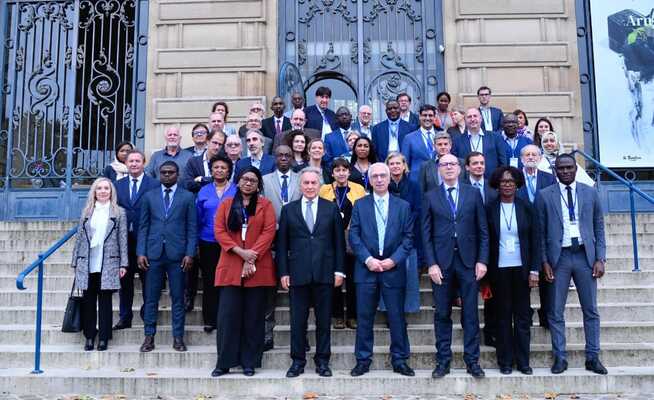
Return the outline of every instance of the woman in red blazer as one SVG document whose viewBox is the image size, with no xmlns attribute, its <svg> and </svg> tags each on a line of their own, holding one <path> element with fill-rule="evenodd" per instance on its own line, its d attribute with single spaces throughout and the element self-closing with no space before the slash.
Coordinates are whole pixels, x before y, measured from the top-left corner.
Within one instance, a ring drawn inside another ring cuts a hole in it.
<svg viewBox="0 0 654 400">
<path fill-rule="evenodd" d="M 218 360 L 212 376 L 217 377 L 228 373 L 230 368 L 241 365 L 246 376 L 253 376 L 255 367 L 260 369 L 264 343 L 264 325 L 266 292 L 269 287 L 276 286 L 276 274 L 271 252 L 271 246 L 274 239 L 276 228 L 275 212 L 270 201 L 258 195 L 263 186 L 263 180 L 259 170 L 254 167 L 249 167 L 240 171 L 236 181 L 238 189 L 234 198 L 226 200 L 220 206 L 215 217 L 214 229 L 216 238 L 222 248 L 222 252 L 216 271 L 215 285 L 220 287 L 220 299 L 217 320 L 218 324 L 217 343 Z"/>
</svg>

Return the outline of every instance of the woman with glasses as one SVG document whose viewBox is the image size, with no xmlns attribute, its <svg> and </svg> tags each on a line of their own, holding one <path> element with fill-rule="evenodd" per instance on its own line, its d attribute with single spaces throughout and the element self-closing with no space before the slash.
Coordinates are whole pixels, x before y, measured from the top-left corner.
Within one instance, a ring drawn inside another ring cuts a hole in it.
<svg viewBox="0 0 654 400">
<path fill-rule="evenodd" d="M 531 375 L 533 371 L 529 364 L 530 326 L 530 288 L 538 286 L 540 263 L 536 213 L 530 203 L 516 196 L 517 190 L 524 185 L 523 173 L 518 169 L 508 166 L 501 166 L 494 171 L 490 179 L 491 187 L 498 190 L 500 196 L 486 205 L 490 250 L 490 259 L 488 273 L 493 295 L 497 303 L 497 329 L 496 350 L 497 360 L 501 373 L 506 375 L 511 374 L 514 364 L 522 374 Z"/>
<path fill-rule="evenodd" d="M 241 366 L 245 376 L 253 376 L 256 368 L 260 368 L 264 345 L 266 294 L 270 287 L 276 286 L 276 275 L 272 257 L 271 246 L 274 239 L 276 228 L 275 212 L 271 202 L 259 194 L 263 187 L 263 179 L 258 169 L 250 165 L 240 170 L 237 180 L 237 189 L 234 197 L 223 201 L 216 214 L 214 224 L 214 232 L 222 252 L 216 271 L 215 285 L 220 287 L 220 300 L 218 308 L 217 364 L 211 375 L 217 377 L 228 373 L 230 368 Z"/>
</svg>

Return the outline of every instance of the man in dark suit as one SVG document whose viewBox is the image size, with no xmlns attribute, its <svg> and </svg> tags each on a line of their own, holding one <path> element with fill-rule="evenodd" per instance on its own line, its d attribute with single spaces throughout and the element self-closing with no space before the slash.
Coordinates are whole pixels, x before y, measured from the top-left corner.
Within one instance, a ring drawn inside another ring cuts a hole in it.
<svg viewBox="0 0 654 400">
<path fill-rule="evenodd" d="M 479 365 L 479 323 L 477 310 L 479 286 L 478 282 L 486 274 L 489 257 L 489 237 L 485 210 L 479 191 L 468 185 L 459 185 L 458 178 L 461 168 L 456 157 L 452 154 L 441 157 L 439 167 L 444 184 L 423 196 L 422 217 L 424 259 L 429 267 L 429 275 L 432 281 L 433 294 L 436 307 L 434 322 L 436 335 L 437 363 L 431 377 L 438 378 L 450 373 L 452 329 L 451 313 L 454 292 L 458 287 L 462 300 L 462 323 L 464 334 L 464 360 L 469 374 L 476 378 L 481 378 L 486 375 Z"/>
<path fill-rule="evenodd" d="M 469 108 L 466 112 L 466 121 L 467 133 L 460 135 L 455 139 L 452 153 L 461 158 L 465 158 L 470 152 L 474 151 L 482 153 L 485 159 L 485 177 L 489 178 L 492 172 L 499 166 L 504 165 L 508 165 L 507 155 L 505 150 L 505 144 L 497 132 L 483 131 L 480 126 L 481 118 L 480 111 L 476 108 Z"/>
<path fill-rule="evenodd" d="M 594 188 L 575 181 L 577 167 L 576 160 L 569 154 L 560 154 L 555 161 L 555 169 L 559 183 L 542 189 L 535 201 L 539 222 L 542 257 L 542 267 L 547 281 L 553 284 L 551 308 L 548 317 L 552 341 L 554 361 L 550 371 L 554 374 L 559 374 L 567 370 L 567 361 L 564 315 L 571 277 L 574 281 L 584 318 L 586 369 L 598 374 L 607 374 L 607 370 L 599 360 L 600 344 L 600 322 L 597 304 L 597 280 L 605 274 L 606 247 L 603 214 L 598 193 Z"/>
<path fill-rule="evenodd" d="M 397 101 L 391 100 L 386 104 L 386 111 L 387 119 L 375 125 L 372 129 L 372 139 L 378 160 L 385 160 L 388 154 L 393 151 L 401 151 L 401 145 L 406 135 L 412 131 L 410 124 L 400 118 L 400 108 Z"/>
<path fill-rule="evenodd" d="M 316 323 L 316 353 L 314 359 L 317 374 L 324 377 L 333 376 L 328 364 L 331 354 L 330 338 L 331 326 L 332 288 L 342 285 L 344 277 L 345 240 L 341 217 L 338 208 L 334 203 L 318 197 L 321 172 L 315 168 L 307 167 L 300 174 L 300 189 L 302 193 L 302 199 L 291 202 L 282 208 L 276 244 L 276 260 L 282 288 L 290 291 L 291 327 L 291 352 L 292 364 L 285 376 L 291 378 L 296 377 L 303 373 L 306 362 L 306 333 L 310 306 L 314 307 Z"/>
<path fill-rule="evenodd" d="M 347 136 L 350 130 L 352 119 L 352 115 L 347 107 L 342 106 L 337 109 L 336 116 L 336 123 L 337 127 L 324 138 L 325 148 L 325 152 L 328 162 L 330 162 L 335 158 L 343 156 L 349 152 L 347 141 Z"/>
<path fill-rule="evenodd" d="M 247 132 L 246 141 L 250 155 L 250 156 L 240 159 L 235 166 L 235 177 L 239 177 L 239 172 L 244 168 L 251 165 L 257 168 L 261 173 L 263 175 L 273 172 L 275 168 L 275 162 L 273 157 L 263 152 L 264 135 L 257 129 L 251 129 Z"/>
<path fill-rule="evenodd" d="M 272 99 L 271 108 L 273 116 L 263 119 L 261 129 L 264 136 L 270 139 L 274 139 L 275 135 L 287 130 L 291 129 L 291 120 L 283 115 L 285 107 L 284 101 L 281 97 L 277 96 Z"/>
<path fill-rule="evenodd" d="M 420 170 L 418 182 L 422 193 L 425 193 L 440 186 L 442 182 L 438 169 L 438 163 L 440 158 L 444 155 L 451 154 L 452 144 L 451 136 L 445 132 L 437 132 L 434 137 L 434 146 L 436 154 L 435 158 L 424 162 L 421 167 Z M 467 174 L 461 174 L 459 178 L 463 184 L 467 176 Z M 465 164 L 464 159 L 459 159 L 460 166 Z"/>
<path fill-rule="evenodd" d="M 320 131 L 323 138 L 337 127 L 336 122 L 336 114 L 329 108 L 329 104 L 332 93 L 330 89 L 326 87 L 319 87 L 315 93 L 315 105 L 309 106 L 304 109 L 306 120 L 306 128 L 314 129 Z"/>
<path fill-rule="evenodd" d="M 173 348 L 178 351 L 187 351 L 183 340 L 185 319 L 184 301 L 185 273 L 192 265 L 197 243 L 197 220 L 194 195 L 177 185 L 179 168 L 173 161 L 166 161 L 160 166 L 159 173 L 161 184 L 159 189 L 152 189 L 144 195 L 137 244 L 137 261 L 140 268 L 148 271 L 146 286 L 147 291 L 146 296 L 144 326 L 145 339 L 140 349 L 141 352 L 150 352 L 155 348 L 154 339 L 156 331 L 158 308 L 165 273 L 167 277 L 172 305 Z"/>
<path fill-rule="evenodd" d="M 365 136 L 372 140 L 372 126 L 373 112 L 372 108 L 368 105 L 363 105 L 359 107 L 358 116 L 351 126 L 351 130 L 359 132 L 360 136 Z"/>
<path fill-rule="evenodd" d="M 403 93 L 398 94 L 395 99 L 398 103 L 400 112 L 400 118 L 409 124 L 411 132 L 417 130 L 420 124 L 419 119 L 419 115 L 411 111 L 412 100 L 409 94 L 405 92 L 401 92 Z"/>
<path fill-rule="evenodd" d="M 351 376 L 361 376 L 369 371 L 373 350 L 373 324 L 379 300 L 381 295 L 386 306 L 391 338 L 391 361 L 394 372 L 407 376 L 413 376 L 414 372 L 407 364 L 410 353 L 404 310 L 406 278 L 406 260 L 413 246 L 413 221 L 409 203 L 396 196 L 390 196 L 388 189 L 390 178 L 389 168 L 383 163 L 375 163 L 369 167 L 368 174 L 373 189 L 373 193 L 355 202 L 350 223 L 349 242 L 356 258 L 354 269 L 354 281 L 356 285 L 357 321 L 355 351 L 356 365 L 351 371 Z"/>
<path fill-rule="evenodd" d="M 536 145 L 530 144 L 523 147 L 521 151 L 521 161 L 523 165 L 523 173 L 525 185 L 517 190 L 516 197 L 520 198 L 533 204 L 540 190 L 552 185 L 556 184 L 556 179 L 552 175 L 537 168 L 542 156 L 541 151 Z M 552 285 L 546 281 L 543 272 L 540 271 L 539 287 L 540 309 L 538 310 L 539 324 L 543 328 L 548 329 L 549 325 L 547 316 L 551 306 L 550 294 Z M 531 312 L 533 316 L 533 308 Z"/>
<path fill-rule="evenodd" d="M 503 116 L 504 114 L 501 109 L 490 106 L 491 90 L 488 86 L 481 86 L 477 91 L 478 100 L 480 105 L 478 109 L 482 119 L 481 128 L 486 132 L 493 132 L 502 129 Z"/>
<path fill-rule="evenodd" d="M 308 139 L 308 141 L 315 138 L 322 138 L 322 132 L 315 129 L 310 129 L 305 127 L 306 120 L 304 111 L 301 109 L 295 109 L 290 117 L 291 127 L 290 129 L 284 131 L 280 134 L 276 134 L 273 140 L 272 146 L 274 151 L 279 145 L 286 144 L 285 141 L 289 134 L 295 130 L 301 130 Z"/>
<path fill-rule="evenodd" d="M 121 279 L 121 287 L 119 293 L 120 302 L 119 315 L 119 320 L 113 328 L 118 330 L 130 328 L 132 324 L 133 314 L 132 310 L 134 293 L 134 277 L 138 272 L 141 283 L 143 300 L 145 304 L 146 284 L 146 271 L 138 268 L 136 252 L 137 236 L 139 229 L 142 199 L 144 194 L 151 189 L 159 187 L 159 182 L 153 178 L 144 174 L 145 156 L 140 150 L 134 149 L 129 152 L 126 159 L 129 175 L 123 179 L 116 181 L 116 192 L 119 205 L 125 209 L 128 226 L 128 255 L 129 267 L 126 274 Z M 143 319 L 143 305 L 140 312 Z"/>
<path fill-rule="evenodd" d="M 525 146 L 533 143 L 532 140 L 524 135 L 517 135 L 518 121 L 518 117 L 513 114 L 508 114 L 503 118 L 501 136 L 505 144 L 506 157 L 508 161 L 508 165 L 521 169 L 523 166 L 520 155 L 522 150 Z"/>
<path fill-rule="evenodd" d="M 184 170 L 184 177 L 183 182 L 186 189 L 192 193 L 197 194 L 203 186 L 212 182 L 213 180 L 209 166 L 209 161 L 222 150 L 225 144 L 226 138 L 225 134 L 220 131 L 212 130 L 207 136 L 207 146 L 205 152 L 201 155 L 193 157 L 189 160 Z"/>
</svg>

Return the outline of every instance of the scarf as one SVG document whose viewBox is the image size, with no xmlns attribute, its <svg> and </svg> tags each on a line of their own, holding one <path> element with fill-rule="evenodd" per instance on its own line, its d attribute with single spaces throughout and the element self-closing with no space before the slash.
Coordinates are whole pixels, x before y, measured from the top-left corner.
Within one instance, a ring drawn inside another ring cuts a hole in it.
<svg viewBox="0 0 654 400">
<path fill-rule="evenodd" d="M 110 164 L 116 173 L 116 180 L 118 180 L 124 177 L 128 174 L 128 170 L 127 166 L 116 159 L 114 159 L 114 161 Z"/>
<path fill-rule="evenodd" d="M 92 236 L 90 242 L 90 247 L 93 248 L 103 245 L 109 221 L 109 214 L 111 203 L 109 202 L 102 204 L 96 201 L 90 221 L 91 230 Z"/>
</svg>

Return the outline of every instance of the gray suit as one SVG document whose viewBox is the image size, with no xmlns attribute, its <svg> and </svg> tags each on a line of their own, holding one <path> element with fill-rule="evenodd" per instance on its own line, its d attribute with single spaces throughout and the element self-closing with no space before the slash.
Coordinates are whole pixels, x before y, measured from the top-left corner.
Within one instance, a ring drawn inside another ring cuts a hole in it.
<svg viewBox="0 0 654 400">
<path fill-rule="evenodd" d="M 263 176 L 264 189 L 262 195 L 271 201 L 275 212 L 277 224 L 281 214 L 281 210 L 283 205 L 281 194 L 281 187 L 277 170 L 273 172 Z M 287 173 L 288 177 L 288 202 L 294 201 L 299 199 L 303 196 L 299 189 L 299 174 L 290 170 Z"/>
<path fill-rule="evenodd" d="M 595 189 L 576 181 L 576 205 L 580 234 L 583 247 L 574 252 L 570 247 L 562 248 L 564 227 L 563 213 L 569 211 L 562 209 L 561 199 L 562 194 L 558 184 L 552 185 L 541 190 L 536 198 L 535 205 L 538 213 L 541 245 L 541 262 L 548 262 L 553 269 L 554 277 L 551 309 L 548 313 L 554 356 L 561 359 L 566 359 L 566 347 L 564 314 L 570 279 L 574 279 L 582 310 L 586 340 L 586 359 L 590 360 L 598 358 L 600 342 L 600 322 L 597 307 L 597 280 L 592 275 L 592 265 L 599 260 L 605 260 L 606 250 L 603 215 L 598 194 Z"/>
</svg>

